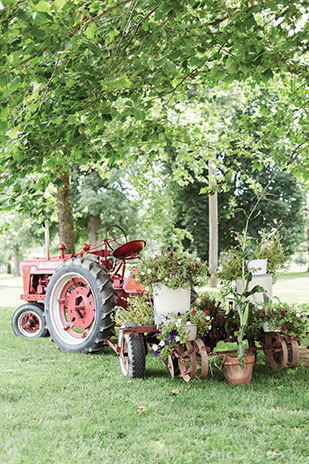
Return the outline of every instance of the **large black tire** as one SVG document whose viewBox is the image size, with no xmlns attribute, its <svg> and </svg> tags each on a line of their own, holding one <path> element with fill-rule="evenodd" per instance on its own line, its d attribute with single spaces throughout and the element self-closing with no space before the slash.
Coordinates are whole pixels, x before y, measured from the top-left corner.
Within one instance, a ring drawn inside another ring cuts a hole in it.
<svg viewBox="0 0 309 464">
<path fill-rule="evenodd" d="M 95 261 L 88 258 L 77 257 L 64 262 L 55 272 L 49 283 L 46 293 L 45 304 L 46 320 L 51 338 L 62 351 L 73 352 L 92 353 L 103 351 L 104 341 L 114 335 L 114 326 L 113 315 L 116 302 L 116 293 L 113 288 L 113 282 L 104 269 Z"/>
<path fill-rule="evenodd" d="M 44 315 L 44 311 L 35 303 L 25 303 L 17 309 L 14 313 L 12 317 L 12 328 L 15 335 L 28 338 L 37 338 L 46 336 L 47 330 L 46 323 Z"/>
<path fill-rule="evenodd" d="M 129 378 L 142 378 L 145 376 L 146 356 L 144 340 L 141 334 L 136 337 L 132 334 L 124 334 L 122 328 L 127 327 L 127 328 L 134 327 L 138 326 L 134 323 L 126 323 L 122 325 L 119 331 L 118 342 L 118 346 L 121 347 L 120 358 L 120 364 L 122 373 Z"/>
</svg>

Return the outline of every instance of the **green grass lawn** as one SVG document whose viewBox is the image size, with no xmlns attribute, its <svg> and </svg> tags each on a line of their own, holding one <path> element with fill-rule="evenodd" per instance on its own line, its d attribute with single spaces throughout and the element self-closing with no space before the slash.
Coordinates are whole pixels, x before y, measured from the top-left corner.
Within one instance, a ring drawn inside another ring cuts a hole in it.
<svg viewBox="0 0 309 464">
<path fill-rule="evenodd" d="M 100 355 L 83 355 L 60 352 L 48 338 L 30 340 L 15 337 L 11 329 L 11 316 L 17 306 L 20 289 L 18 282 L 0 279 L 0 310 L 1 318 L 0 357 L 0 462 L 8 464 L 47 464 L 146 463 L 189 463 L 214 464 L 223 462 L 229 464 L 242 463 L 251 464 L 264 463 L 309 464 L 309 413 L 308 368 L 301 366 L 294 370 L 286 369 L 277 373 L 266 365 L 263 353 L 259 353 L 251 384 L 236 387 L 226 384 L 222 371 L 214 367 L 206 380 L 193 380 L 189 384 L 178 378 L 173 380 L 159 360 L 148 354 L 146 378 L 129 381 L 121 374 L 118 358 L 109 347 Z M 298 298 L 298 292 L 290 282 L 298 283 L 298 276 L 287 279 L 280 292 L 290 298 Z M 288 284 L 291 289 L 287 295 L 284 291 Z M 305 297 L 309 304 L 308 292 Z"/>
</svg>

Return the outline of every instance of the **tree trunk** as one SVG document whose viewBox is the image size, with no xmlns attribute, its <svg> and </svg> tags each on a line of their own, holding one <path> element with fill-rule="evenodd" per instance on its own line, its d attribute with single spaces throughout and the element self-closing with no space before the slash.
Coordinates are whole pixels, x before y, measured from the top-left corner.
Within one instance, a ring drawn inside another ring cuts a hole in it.
<svg viewBox="0 0 309 464">
<path fill-rule="evenodd" d="M 211 159 L 213 160 L 209 160 L 209 188 L 211 189 L 211 193 L 209 195 L 209 271 L 211 275 L 210 280 L 210 287 L 215 288 L 217 287 L 217 282 L 216 273 L 218 266 L 218 196 L 216 188 L 216 174 L 215 159 Z"/>
<path fill-rule="evenodd" d="M 20 247 L 18 244 L 14 244 L 16 245 L 13 245 L 13 275 L 15 276 L 19 276 L 21 275 L 20 268 L 20 257 L 19 250 L 20 252 Z"/>
<path fill-rule="evenodd" d="M 101 221 L 100 214 L 96 214 L 94 215 L 90 213 L 88 213 L 87 231 L 88 235 L 88 243 L 91 245 L 95 244 L 98 240 L 98 231 L 101 225 Z"/>
<path fill-rule="evenodd" d="M 58 187 L 57 198 L 57 207 L 59 228 L 60 240 L 62 242 L 66 245 L 66 254 L 73 254 L 75 251 L 75 241 L 74 226 L 72 204 L 71 198 L 70 185 L 69 172 L 63 169 L 64 170 L 59 171 L 59 176 L 64 185 Z"/>
</svg>

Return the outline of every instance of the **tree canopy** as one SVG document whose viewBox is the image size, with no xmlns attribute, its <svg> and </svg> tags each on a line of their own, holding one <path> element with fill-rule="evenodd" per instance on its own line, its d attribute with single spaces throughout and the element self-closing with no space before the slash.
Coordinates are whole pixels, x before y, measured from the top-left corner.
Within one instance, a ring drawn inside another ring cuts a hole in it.
<svg viewBox="0 0 309 464">
<path fill-rule="evenodd" d="M 180 168 L 185 159 L 201 172 L 207 160 L 219 149 L 232 157 L 247 154 L 255 157 L 257 170 L 265 160 L 273 159 L 283 167 L 292 169 L 298 177 L 308 180 L 308 100 L 307 93 L 308 71 L 308 2 L 303 0 L 251 1 L 147 0 L 97 1 L 86 3 L 80 0 L 2 0 L 0 12 L 0 176 L 0 195 L 5 207 L 20 205 L 24 208 L 29 204 L 29 194 L 40 203 L 44 202 L 46 191 L 52 184 L 60 189 L 72 163 L 91 169 L 106 159 L 117 165 L 142 159 L 147 167 L 154 160 L 161 162 L 168 150 L 176 149 L 180 167 L 174 173 L 181 183 L 189 175 Z M 236 131 L 226 132 L 223 112 L 216 112 L 217 98 L 226 86 L 242 86 L 242 98 L 250 98 L 251 106 L 243 109 Z M 184 110 L 191 110 L 191 116 L 184 116 Z"/>
</svg>

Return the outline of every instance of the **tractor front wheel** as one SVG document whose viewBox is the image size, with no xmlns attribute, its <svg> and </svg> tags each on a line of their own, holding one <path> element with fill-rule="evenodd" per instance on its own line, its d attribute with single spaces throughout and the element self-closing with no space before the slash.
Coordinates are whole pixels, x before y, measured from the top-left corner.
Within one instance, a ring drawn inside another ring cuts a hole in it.
<svg viewBox="0 0 309 464">
<path fill-rule="evenodd" d="M 143 378 L 145 375 L 146 356 L 144 339 L 142 335 L 135 336 L 134 334 L 124 333 L 123 330 L 125 328 L 137 327 L 136 323 L 126 323 L 122 325 L 119 331 L 118 341 L 118 345 L 121 349 L 120 354 L 120 364 L 122 373 L 129 378 Z"/>
<path fill-rule="evenodd" d="M 15 335 L 18 336 L 30 338 L 35 338 L 44 337 L 47 332 L 46 324 L 43 310 L 37 304 L 33 303 L 26 303 L 19 307 L 14 313 L 12 319 L 12 328 Z"/>
<path fill-rule="evenodd" d="M 96 261 L 86 258 L 73 258 L 65 262 L 55 272 L 48 285 L 45 302 L 47 325 L 52 339 L 61 350 L 71 352 L 81 352 L 86 353 L 103 351 L 104 341 L 114 334 L 114 322 L 112 318 L 116 301 L 116 294 L 113 288 L 112 280 L 105 271 Z"/>
</svg>

